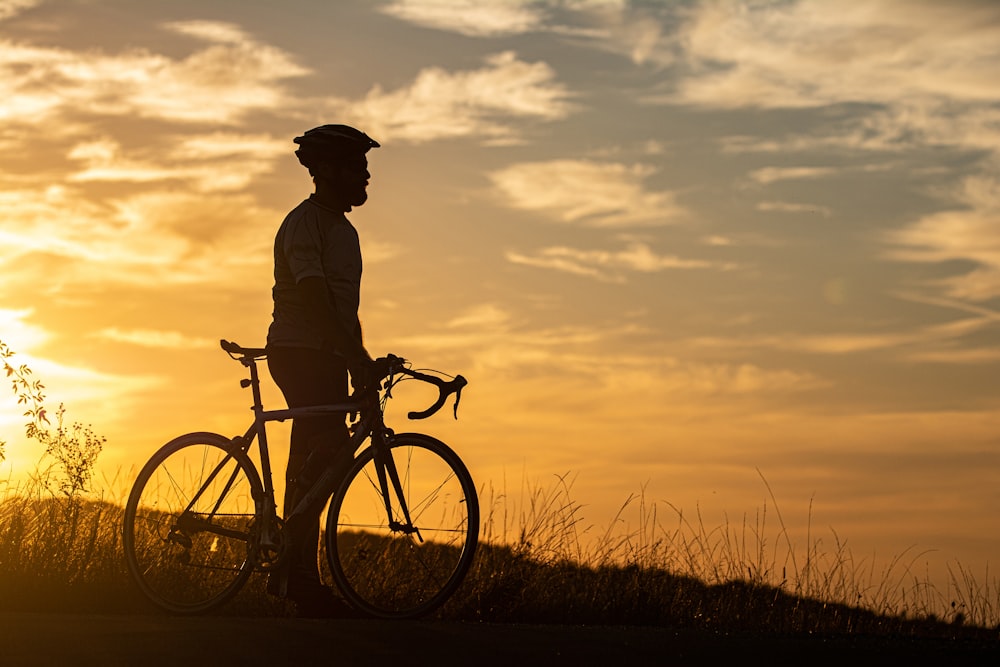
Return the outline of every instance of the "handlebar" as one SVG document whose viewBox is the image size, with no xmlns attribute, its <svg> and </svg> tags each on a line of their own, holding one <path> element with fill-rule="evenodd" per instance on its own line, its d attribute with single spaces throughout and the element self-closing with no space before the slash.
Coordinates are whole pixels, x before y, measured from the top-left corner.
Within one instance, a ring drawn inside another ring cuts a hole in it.
<svg viewBox="0 0 1000 667">
<path fill-rule="evenodd" d="M 462 390 L 469 383 L 461 374 L 450 380 L 409 369 L 405 366 L 406 360 L 391 354 L 374 361 L 378 370 L 379 380 L 390 378 L 385 390 L 392 389 L 392 375 L 401 374 L 436 386 L 439 391 L 438 397 L 432 405 L 424 410 L 408 412 L 407 417 L 412 420 L 425 419 L 437 413 L 451 395 L 456 394 L 453 409 L 456 420 Z M 221 340 L 220 345 L 230 356 L 246 366 L 252 366 L 257 361 L 266 358 L 266 348 L 247 348 L 226 340 Z"/>
<path fill-rule="evenodd" d="M 388 375 L 399 373 L 436 386 L 439 391 L 438 398 L 431 406 L 421 411 L 410 411 L 407 415 L 409 419 L 415 420 L 428 418 L 440 410 L 450 395 L 454 393 L 456 398 L 453 408 L 454 415 L 456 419 L 462 390 L 469 382 L 462 375 L 458 375 L 454 379 L 447 381 L 442 378 L 409 369 L 404 366 L 405 360 L 393 355 L 389 355 L 384 358 L 376 360 L 376 364 L 385 362 L 388 366 Z"/>
</svg>

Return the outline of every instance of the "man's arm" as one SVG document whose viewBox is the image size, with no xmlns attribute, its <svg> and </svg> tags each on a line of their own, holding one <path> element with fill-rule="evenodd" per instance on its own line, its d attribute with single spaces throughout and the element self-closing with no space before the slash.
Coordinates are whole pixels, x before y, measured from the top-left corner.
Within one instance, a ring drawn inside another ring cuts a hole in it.
<svg viewBox="0 0 1000 667">
<path fill-rule="evenodd" d="M 371 359 L 360 338 L 347 326 L 347 318 L 337 310 L 337 306 L 330 297 L 325 278 L 314 276 L 310 276 L 302 279 L 297 283 L 297 287 L 307 308 L 316 320 L 324 334 L 332 341 L 337 351 L 344 356 L 353 375 L 355 370 Z"/>
</svg>

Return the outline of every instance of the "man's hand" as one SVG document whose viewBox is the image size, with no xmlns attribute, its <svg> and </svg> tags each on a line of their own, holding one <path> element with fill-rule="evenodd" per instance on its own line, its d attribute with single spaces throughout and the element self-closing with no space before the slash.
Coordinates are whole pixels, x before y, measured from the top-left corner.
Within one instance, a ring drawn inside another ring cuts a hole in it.
<svg viewBox="0 0 1000 667">
<path fill-rule="evenodd" d="M 349 363 L 352 385 L 357 393 L 374 388 L 380 384 L 382 380 L 389 376 L 403 360 L 391 354 L 373 361 L 365 352 L 366 356 L 354 362 Z"/>
<path fill-rule="evenodd" d="M 352 386 L 356 394 L 362 394 L 374 384 L 378 383 L 381 378 L 378 378 L 376 364 L 365 350 L 363 355 L 349 362 L 348 366 Z"/>
</svg>

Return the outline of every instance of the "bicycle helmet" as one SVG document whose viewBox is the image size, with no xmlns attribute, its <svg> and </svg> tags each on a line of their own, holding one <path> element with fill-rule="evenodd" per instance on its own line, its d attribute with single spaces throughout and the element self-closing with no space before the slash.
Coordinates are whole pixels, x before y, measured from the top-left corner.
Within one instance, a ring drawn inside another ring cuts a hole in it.
<svg viewBox="0 0 1000 667">
<path fill-rule="evenodd" d="M 309 168 L 321 162 L 334 162 L 362 156 L 372 148 L 379 148 L 380 144 L 361 131 L 347 125 L 335 124 L 327 124 L 306 131 L 302 136 L 296 137 L 293 141 L 300 146 L 295 153 L 302 165 Z"/>
</svg>

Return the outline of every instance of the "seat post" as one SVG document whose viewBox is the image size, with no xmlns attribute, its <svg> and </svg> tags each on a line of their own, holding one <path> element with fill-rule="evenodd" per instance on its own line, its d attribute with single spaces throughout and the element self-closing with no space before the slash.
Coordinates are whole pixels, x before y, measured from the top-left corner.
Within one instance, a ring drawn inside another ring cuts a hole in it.
<svg viewBox="0 0 1000 667">
<path fill-rule="evenodd" d="M 252 409 L 256 415 L 263 411 L 262 398 L 260 388 L 260 383 L 256 360 L 251 357 L 246 362 L 249 368 L 250 374 L 250 384 L 254 403 Z"/>
</svg>

